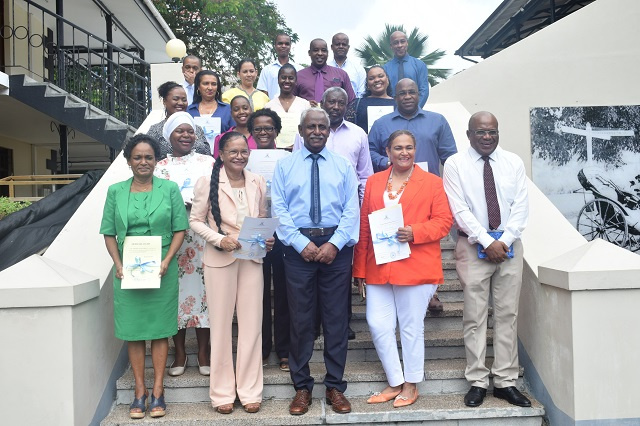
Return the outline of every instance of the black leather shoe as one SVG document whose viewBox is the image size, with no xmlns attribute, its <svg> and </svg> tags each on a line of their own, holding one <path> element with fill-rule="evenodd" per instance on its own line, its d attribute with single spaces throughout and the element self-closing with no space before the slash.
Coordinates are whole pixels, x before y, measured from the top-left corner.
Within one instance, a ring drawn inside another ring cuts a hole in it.
<svg viewBox="0 0 640 426">
<path fill-rule="evenodd" d="M 356 336 L 355 332 L 352 330 L 350 326 L 348 328 L 348 340 L 355 340 Z"/>
<path fill-rule="evenodd" d="M 504 388 L 494 388 L 493 394 L 495 398 L 499 398 L 505 400 L 511 404 L 523 407 L 530 407 L 531 403 L 529 399 L 524 396 L 515 386 L 511 386 Z"/>
<path fill-rule="evenodd" d="M 467 393 L 464 398 L 464 402 L 466 406 L 472 407 L 476 407 L 481 405 L 486 395 L 486 389 L 474 386 L 471 386 L 470 390 Z"/>
</svg>

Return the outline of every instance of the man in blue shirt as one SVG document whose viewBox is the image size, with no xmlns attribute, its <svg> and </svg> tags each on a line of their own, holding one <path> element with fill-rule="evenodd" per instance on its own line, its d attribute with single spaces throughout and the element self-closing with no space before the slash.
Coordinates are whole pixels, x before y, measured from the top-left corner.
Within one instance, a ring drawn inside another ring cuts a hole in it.
<svg viewBox="0 0 640 426">
<path fill-rule="evenodd" d="M 298 129 L 304 140 L 304 146 L 289 156 L 279 160 L 275 168 L 272 186 L 272 203 L 273 215 L 281 220 L 276 233 L 284 245 L 283 252 L 291 322 L 290 371 L 296 394 L 288 409 L 292 415 L 306 414 L 310 405 L 314 380 L 310 373 L 309 362 L 313 353 L 316 305 L 320 305 L 325 344 L 324 358 L 326 370 L 324 381 L 327 401 L 337 413 L 349 413 L 352 406 L 343 394 L 348 384 L 343 379 L 347 353 L 347 302 L 350 289 L 353 248 L 359 237 L 359 210 L 358 181 L 354 168 L 348 160 L 326 148 L 330 127 L 329 115 L 323 110 L 316 107 L 303 111 Z"/>
<path fill-rule="evenodd" d="M 368 136 L 370 151 L 374 172 L 384 170 L 391 166 L 385 150 L 387 143 L 388 136 L 396 130 L 410 130 L 416 139 L 415 163 L 420 163 L 424 162 L 428 163 L 428 171 L 439 176 L 439 162 L 443 164 L 447 158 L 458 151 L 448 122 L 441 114 L 420 109 L 418 105 L 418 88 L 415 82 L 406 78 L 397 83 L 395 100 L 397 104 L 397 110 L 375 121 Z"/>
<path fill-rule="evenodd" d="M 383 66 L 389 78 L 390 87 L 395 88 L 398 82 L 404 78 L 410 78 L 417 84 L 419 91 L 419 105 L 422 109 L 428 100 L 429 93 L 428 70 L 425 63 L 418 59 L 407 54 L 408 46 L 407 35 L 400 31 L 396 31 L 390 35 L 390 44 L 394 54 L 394 58 Z M 395 97 L 395 91 L 391 94 Z"/>
<path fill-rule="evenodd" d="M 444 164 L 446 159 L 457 152 L 456 144 L 447 120 L 440 114 L 418 108 L 418 86 L 413 80 L 406 78 L 399 81 L 395 88 L 397 109 L 392 113 L 386 115 L 375 121 L 368 136 L 370 153 L 375 173 L 393 166 L 386 155 L 386 148 L 389 135 L 397 130 L 409 130 L 414 136 L 416 140 L 416 149 L 414 159 L 416 163 L 427 163 L 419 165 L 424 169 L 426 165 L 428 171 L 439 176 L 440 163 Z M 443 311 L 443 305 L 436 293 L 430 300 L 428 310 L 432 312 L 439 312 Z"/>
</svg>

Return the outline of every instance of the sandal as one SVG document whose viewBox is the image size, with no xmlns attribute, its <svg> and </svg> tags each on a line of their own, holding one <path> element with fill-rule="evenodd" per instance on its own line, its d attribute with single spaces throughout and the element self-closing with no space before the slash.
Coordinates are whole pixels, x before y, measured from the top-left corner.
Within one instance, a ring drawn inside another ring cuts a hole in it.
<svg viewBox="0 0 640 426">
<path fill-rule="evenodd" d="M 149 412 L 151 417 L 161 417 L 165 416 L 166 412 L 166 406 L 164 398 L 164 394 L 157 398 L 154 397 L 153 393 L 151 393 L 151 401 L 149 405 Z M 154 411 L 153 408 L 161 408 Z"/>
<path fill-rule="evenodd" d="M 145 390 L 145 393 L 139 398 L 135 398 L 134 394 L 134 399 L 130 406 L 130 418 L 133 419 L 141 419 L 145 417 L 146 413 L 146 401 L 148 394 Z M 131 411 L 134 409 L 141 409 L 141 412 Z"/>
<path fill-rule="evenodd" d="M 279 367 L 281 371 L 288 372 L 290 371 L 289 365 L 288 358 L 282 358 L 279 363 Z"/>
<path fill-rule="evenodd" d="M 230 414 L 233 412 L 233 408 L 234 408 L 233 404 L 227 404 L 223 405 L 216 407 L 216 411 L 221 414 Z"/>
<path fill-rule="evenodd" d="M 261 404 L 259 403 L 249 403 L 245 405 L 244 406 L 244 410 L 248 413 L 256 413 L 260 410 L 261 406 Z"/>
</svg>

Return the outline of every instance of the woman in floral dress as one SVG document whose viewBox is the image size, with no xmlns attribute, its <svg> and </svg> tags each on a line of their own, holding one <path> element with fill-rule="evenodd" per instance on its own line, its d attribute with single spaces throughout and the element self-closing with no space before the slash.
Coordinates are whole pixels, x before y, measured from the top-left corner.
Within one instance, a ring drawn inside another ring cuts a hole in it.
<svg viewBox="0 0 640 426">
<path fill-rule="evenodd" d="M 178 252 L 179 283 L 178 332 L 173 338 L 175 347 L 175 359 L 169 370 L 169 375 L 176 376 L 183 374 L 187 363 L 187 355 L 185 349 L 186 328 L 195 328 L 198 345 L 198 353 L 197 360 L 200 374 L 209 375 L 209 317 L 203 278 L 203 266 L 202 259 L 205 243 L 201 237 L 189 229 L 186 232 L 183 244 Z M 163 128 L 163 136 L 172 145 L 172 153 L 158 163 L 155 170 L 156 176 L 176 182 L 180 189 L 188 214 L 191 207 L 194 186 L 199 177 L 211 175 L 213 160 L 211 156 L 199 154 L 193 149 L 195 141 L 195 124 L 191 115 L 185 112 L 176 112 L 168 118 Z"/>
</svg>

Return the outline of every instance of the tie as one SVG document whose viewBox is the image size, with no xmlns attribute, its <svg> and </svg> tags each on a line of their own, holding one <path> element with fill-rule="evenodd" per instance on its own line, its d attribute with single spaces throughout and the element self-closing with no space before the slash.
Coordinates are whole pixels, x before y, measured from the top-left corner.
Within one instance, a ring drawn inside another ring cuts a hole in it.
<svg viewBox="0 0 640 426">
<path fill-rule="evenodd" d="M 398 62 L 398 81 L 399 81 L 404 78 L 404 67 L 403 65 L 404 59 L 399 59 Z"/>
<path fill-rule="evenodd" d="M 319 69 L 316 74 L 315 87 L 315 99 L 317 102 L 321 102 L 324 91 L 324 85 L 322 73 Z"/>
<path fill-rule="evenodd" d="M 489 160 L 491 159 L 487 156 L 483 156 L 484 166 L 483 174 L 485 195 L 487 204 L 489 226 L 491 230 L 497 230 L 501 223 L 501 215 L 496 190 L 493 172 Z"/>
<path fill-rule="evenodd" d="M 320 156 L 320 154 L 309 154 L 312 159 L 311 174 L 311 202 L 310 215 L 312 222 L 316 225 L 320 223 L 321 219 L 320 187 L 319 178 L 319 172 L 318 159 Z"/>
</svg>

